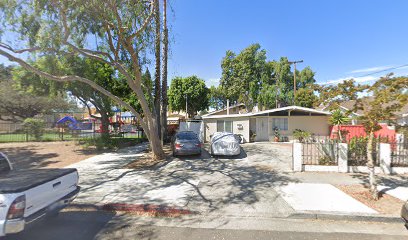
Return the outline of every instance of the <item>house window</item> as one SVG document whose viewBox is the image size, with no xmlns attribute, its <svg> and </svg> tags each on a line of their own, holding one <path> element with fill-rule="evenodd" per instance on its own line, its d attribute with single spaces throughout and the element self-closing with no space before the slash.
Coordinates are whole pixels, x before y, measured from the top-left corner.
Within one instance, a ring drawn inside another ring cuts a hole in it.
<svg viewBox="0 0 408 240">
<path fill-rule="evenodd" d="M 279 129 L 277 130 L 287 131 L 288 129 L 288 118 L 273 118 L 272 126 L 272 130 L 276 129 L 275 128 L 275 127 Z"/>
<path fill-rule="evenodd" d="M 232 126 L 233 121 L 227 121 L 221 120 L 217 120 L 217 132 L 231 132 L 232 134 L 233 130 Z"/>
</svg>

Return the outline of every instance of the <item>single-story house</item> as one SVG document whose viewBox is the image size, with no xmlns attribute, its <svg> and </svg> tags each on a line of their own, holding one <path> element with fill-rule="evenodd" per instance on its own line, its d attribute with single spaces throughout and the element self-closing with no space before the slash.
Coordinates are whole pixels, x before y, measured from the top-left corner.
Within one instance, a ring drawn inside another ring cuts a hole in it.
<svg viewBox="0 0 408 240">
<path fill-rule="evenodd" d="M 204 123 L 204 140 L 209 141 L 211 136 L 216 132 L 223 131 L 231 132 L 242 135 L 244 142 L 250 142 L 251 138 L 251 135 L 255 135 L 254 141 L 272 141 L 274 138 L 274 131 L 275 127 L 279 129 L 279 132 L 282 137 L 290 141 L 293 140 L 293 130 L 298 129 L 303 130 L 319 136 L 330 136 L 330 131 L 329 118 L 332 113 L 324 111 L 308 108 L 296 106 L 288 106 L 285 107 L 249 113 L 237 113 L 231 114 L 229 109 L 225 109 L 221 111 L 212 112 L 202 116 Z M 232 106 L 229 108 L 237 108 L 237 106 Z"/>
</svg>

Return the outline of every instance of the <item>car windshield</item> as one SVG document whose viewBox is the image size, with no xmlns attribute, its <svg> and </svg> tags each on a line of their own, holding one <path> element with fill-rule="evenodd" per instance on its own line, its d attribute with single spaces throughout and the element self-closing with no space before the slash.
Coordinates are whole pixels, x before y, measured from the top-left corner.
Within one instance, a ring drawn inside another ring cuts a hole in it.
<svg viewBox="0 0 408 240">
<path fill-rule="evenodd" d="M 195 134 L 193 133 L 181 133 L 177 135 L 176 139 L 179 140 L 196 140 L 197 138 Z"/>
</svg>

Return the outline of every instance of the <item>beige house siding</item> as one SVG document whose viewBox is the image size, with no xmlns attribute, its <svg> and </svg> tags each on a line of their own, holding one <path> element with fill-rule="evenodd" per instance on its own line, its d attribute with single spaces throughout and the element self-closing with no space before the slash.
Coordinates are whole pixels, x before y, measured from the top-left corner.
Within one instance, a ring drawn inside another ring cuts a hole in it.
<svg viewBox="0 0 408 240">
<path fill-rule="evenodd" d="M 236 118 L 238 119 L 233 119 L 233 133 L 236 134 L 241 134 L 243 138 L 244 142 L 249 142 L 249 130 L 250 126 L 249 122 L 249 118 Z M 239 129 L 239 124 L 241 127 L 241 129 Z"/>
<path fill-rule="evenodd" d="M 217 120 L 224 120 L 233 121 L 233 126 L 232 124 L 234 134 L 240 134 L 244 137 L 244 142 L 249 142 L 249 119 L 247 118 L 222 118 L 218 119 L 206 119 L 204 124 L 205 130 L 205 141 L 210 141 L 210 136 L 217 132 Z M 242 126 L 242 129 L 239 129 L 239 125 Z"/>
<path fill-rule="evenodd" d="M 298 129 L 303 130 L 319 136 L 330 136 L 329 127 L 329 116 L 269 116 L 269 140 L 273 140 L 274 136 L 272 127 L 273 123 L 273 118 L 288 118 L 288 131 L 280 131 L 281 136 L 285 136 L 289 138 L 289 140 L 293 140 L 293 130 Z"/>
</svg>

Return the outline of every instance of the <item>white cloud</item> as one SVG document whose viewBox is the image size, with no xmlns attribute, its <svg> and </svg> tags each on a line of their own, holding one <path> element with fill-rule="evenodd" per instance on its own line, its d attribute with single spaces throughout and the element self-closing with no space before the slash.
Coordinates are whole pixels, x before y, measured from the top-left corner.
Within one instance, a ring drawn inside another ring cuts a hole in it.
<svg viewBox="0 0 408 240">
<path fill-rule="evenodd" d="M 351 77 L 348 77 L 337 79 L 327 81 L 327 84 L 335 84 L 340 83 L 346 80 L 354 79 L 355 82 L 366 82 L 373 81 L 378 79 L 378 77 L 373 76 L 355 77 L 349 76 Z"/>
<path fill-rule="evenodd" d="M 381 71 L 391 68 L 395 67 L 393 66 L 375 66 L 377 67 L 373 67 L 361 69 L 357 69 L 350 72 L 348 73 L 366 73 L 378 71 Z"/>
</svg>

